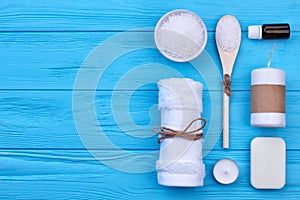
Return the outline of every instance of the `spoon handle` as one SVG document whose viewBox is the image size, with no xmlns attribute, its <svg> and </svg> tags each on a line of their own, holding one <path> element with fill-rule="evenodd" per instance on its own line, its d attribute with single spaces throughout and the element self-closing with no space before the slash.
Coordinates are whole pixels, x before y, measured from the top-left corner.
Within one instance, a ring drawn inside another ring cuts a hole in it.
<svg viewBox="0 0 300 200">
<path fill-rule="evenodd" d="M 223 95 L 223 148 L 229 149 L 229 106 L 230 98 L 225 92 Z"/>
</svg>

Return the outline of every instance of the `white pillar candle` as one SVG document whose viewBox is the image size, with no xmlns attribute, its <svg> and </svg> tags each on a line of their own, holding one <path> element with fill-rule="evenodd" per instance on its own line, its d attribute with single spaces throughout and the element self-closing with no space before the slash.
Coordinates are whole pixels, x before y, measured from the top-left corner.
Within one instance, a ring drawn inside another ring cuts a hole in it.
<svg viewBox="0 0 300 200">
<path fill-rule="evenodd" d="M 285 104 L 285 87 L 286 83 L 285 77 L 285 73 L 283 70 L 274 68 L 267 67 L 258 69 L 252 71 L 251 78 L 251 125 L 257 127 L 285 127 L 286 123 Z"/>
</svg>

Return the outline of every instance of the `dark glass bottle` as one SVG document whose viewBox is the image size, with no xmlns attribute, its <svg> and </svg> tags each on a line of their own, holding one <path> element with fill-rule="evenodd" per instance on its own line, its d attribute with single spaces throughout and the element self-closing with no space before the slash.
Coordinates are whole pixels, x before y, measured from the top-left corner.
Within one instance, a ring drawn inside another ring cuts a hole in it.
<svg viewBox="0 0 300 200">
<path fill-rule="evenodd" d="M 289 39 L 290 35 L 290 28 L 289 24 L 266 24 L 262 25 L 262 38 L 265 39 L 271 39 L 276 38 Z"/>
<path fill-rule="evenodd" d="M 248 38 L 251 39 L 289 39 L 290 37 L 290 28 L 289 24 L 285 23 L 283 24 L 267 24 L 255 26 L 249 26 L 248 29 Z"/>
</svg>

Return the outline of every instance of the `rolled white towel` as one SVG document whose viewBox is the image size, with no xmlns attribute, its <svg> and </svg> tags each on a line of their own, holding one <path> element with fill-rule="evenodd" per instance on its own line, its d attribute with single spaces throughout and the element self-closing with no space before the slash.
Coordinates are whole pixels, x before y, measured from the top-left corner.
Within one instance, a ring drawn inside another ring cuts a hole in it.
<svg viewBox="0 0 300 200">
<path fill-rule="evenodd" d="M 167 186 L 175 186 L 188 187 L 203 186 L 203 183 L 205 175 L 205 167 L 202 160 L 202 139 L 194 141 L 179 137 L 175 137 L 173 138 L 166 138 L 161 141 L 159 161 L 158 159 L 156 166 L 158 174 L 158 183 Z M 202 112 L 202 84 L 191 79 L 181 78 L 172 78 L 158 81 L 159 93 L 159 108 L 161 111 L 161 126 L 173 129 L 173 130 L 182 131 L 194 120 L 200 117 Z M 195 130 L 202 126 L 200 121 L 197 121 L 192 124 L 188 130 L 189 131 Z"/>
</svg>

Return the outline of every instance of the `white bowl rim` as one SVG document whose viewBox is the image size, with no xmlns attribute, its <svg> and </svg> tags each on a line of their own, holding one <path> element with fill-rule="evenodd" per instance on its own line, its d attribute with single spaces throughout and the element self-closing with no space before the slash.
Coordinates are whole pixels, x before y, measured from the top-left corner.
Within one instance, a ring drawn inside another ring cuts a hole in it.
<svg viewBox="0 0 300 200">
<path fill-rule="evenodd" d="M 197 57 L 202 53 L 206 46 L 208 37 L 207 29 L 204 22 L 203 21 L 197 14 L 189 10 L 181 9 L 178 9 L 170 11 L 169 12 L 162 16 L 158 22 L 157 23 L 154 32 L 154 38 L 157 49 L 161 52 L 162 55 L 169 59 L 173 61 L 180 62 L 188 62 L 195 59 Z M 174 14 L 175 13 L 188 13 L 197 18 L 198 22 L 199 21 L 203 28 L 204 36 L 204 40 L 202 45 L 196 53 L 192 56 L 185 59 L 181 59 L 170 56 L 170 55 L 163 51 L 161 51 L 160 45 L 158 42 L 158 38 L 159 38 L 158 34 L 158 30 L 161 26 L 162 22 L 172 14 Z"/>
</svg>

